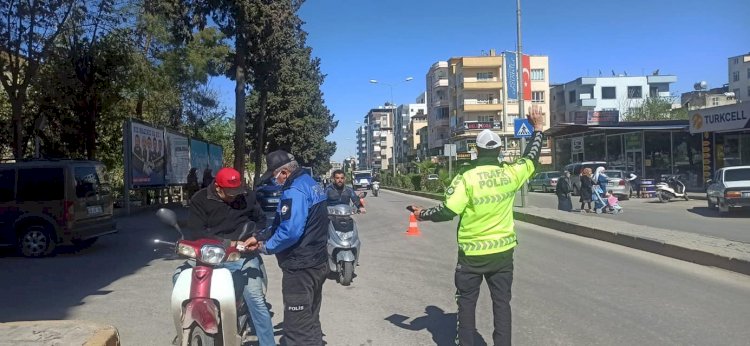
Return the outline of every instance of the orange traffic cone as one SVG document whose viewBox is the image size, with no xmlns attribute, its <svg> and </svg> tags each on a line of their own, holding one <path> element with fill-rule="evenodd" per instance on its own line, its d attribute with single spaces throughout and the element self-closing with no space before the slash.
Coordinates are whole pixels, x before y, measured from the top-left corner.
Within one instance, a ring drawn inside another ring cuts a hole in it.
<svg viewBox="0 0 750 346">
<path fill-rule="evenodd" d="M 408 235 L 416 236 L 421 234 L 420 230 L 419 230 L 417 221 L 415 216 L 414 213 L 410 213 L 409 223 L 409 227 L 406 233 Z"/>
</svg>

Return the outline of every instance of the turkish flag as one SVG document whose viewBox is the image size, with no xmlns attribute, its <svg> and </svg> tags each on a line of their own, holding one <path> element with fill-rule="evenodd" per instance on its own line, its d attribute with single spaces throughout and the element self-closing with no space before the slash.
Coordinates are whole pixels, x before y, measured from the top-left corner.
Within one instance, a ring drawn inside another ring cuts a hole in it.
<svg viewBox="0 0 750 346">
<path fill-rule="evenodd" d="M 523 70 L 522 68 L 523 96 L 523 100 L 531 100 L 531 90 L 530 67 L 530 56 L 526 55 L 522 55 L 522 62 Z"/>
</svg>

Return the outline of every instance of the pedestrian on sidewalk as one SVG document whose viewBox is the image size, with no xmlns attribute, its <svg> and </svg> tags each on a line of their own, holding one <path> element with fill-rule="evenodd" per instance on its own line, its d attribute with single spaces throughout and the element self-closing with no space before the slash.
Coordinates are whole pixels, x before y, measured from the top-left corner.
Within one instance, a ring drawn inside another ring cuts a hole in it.
<svg viewBox="0 0 750 346">
<path fill-rule="evenodd" d="M 581 204 L 580 211 L 591 212 L 591 206 L 593 191 L 593 185 L 594 183 L 591 177 L 592 171 L 589 167 L 582 170 L 580 178 L 581 187 L 580 188 L 580 197 L 579 201 Z M 584 209 L 584 205 L 588 206 Z"/>
<path fill-rule="evenodd" d="M 559 178 L 557 183 L 555 192 L 557 196 L 558 200 L 558 210 L 569 212 L 572 210 L 572 202 L 570 197 L 571 189 L 570 176 L 570 172 L 566 170 L 561 178 Z"/>
<path fill-rule="evenodd" d="M 630 183 L 631 187 L 631 189 L 630 193 L 628 197 L 632 197 L 633 191 L 635 191 L 636 195 L 637 198 L 641 198 L 641 182 L 640 177 L 639 177 L 632 172 L 628 172 L 628 178 L 627 178 Z"/>
<path fill-rule="evenodd" d="M 486 279 L 491 293 L 494 321 L 493 344 L 497 346 L 511 345 L 511 287 L 513 279 L 513 253 L 517 242 L 514 227 L 513 208 L 516 192 L 523 187 L 534 172 L 541 152 L 543 116 L 539 108 L 533 107 L 529 119 L 534 128 L 533 138 L 522 158 L 511 164 L 499 161 L 501 138 L 491 130 L 483 130 L 477 137 L 477 159 L 455 177 L 445 193 L 445 202 L 428 210 L 412 204 L 411 208 L 418 219 L 439 222 L 452 220 L 456 215 L 460 216 L 457 238 L 458 244 L 458 256 L 454 279 L 458 309 L 457 345 L 475 346 L 476 324 L 475 320 L 476 306 L 482 281 Z"/>
</svg>

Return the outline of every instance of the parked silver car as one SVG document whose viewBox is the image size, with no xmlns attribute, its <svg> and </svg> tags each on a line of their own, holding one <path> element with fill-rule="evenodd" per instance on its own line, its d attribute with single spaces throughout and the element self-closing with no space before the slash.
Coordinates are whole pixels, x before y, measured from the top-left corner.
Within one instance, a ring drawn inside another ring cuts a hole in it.
<svg viewBox="0 0 750 346">
<path fill-rule="evenodd" d="M 620 170 L 605 170 L 604 173 L 608 179 L 608 184 L 607 189 L 612 191 L 614 195 L 623 200 L 629 199 L 633 191 L 633 189 L 628 179 L 630 175 L 628 172 Z"/>
<path fill-rule="evenodd" d="M 544 192 L 555 191 L 558 179 L 561 177 L 562 173 L 558 171 L 549 171 L 545 172 L 540 172 L 536 174 L 529 180 L 528 185 L 528 190 L 533 191 L 538 189 Z"/>
<path fill-rule="evenodd" d="M 712 209 L 718 208 L 720 214 L 727 215 L 732 207 L 750 207 L 750 166 L 735 166 L 722 168 L 716 171 L 713 179 L 708 181 L 707 194 L 708 207 Z"/>
</svg>

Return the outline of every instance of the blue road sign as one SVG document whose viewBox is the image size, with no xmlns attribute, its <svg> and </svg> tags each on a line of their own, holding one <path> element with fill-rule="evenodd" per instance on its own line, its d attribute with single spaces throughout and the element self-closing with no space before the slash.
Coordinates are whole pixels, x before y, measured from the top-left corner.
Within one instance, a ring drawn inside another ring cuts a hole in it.
<svg viewBox="0 0 750 346">
<path fill-rule="evenodd" d="M 532 127 L 528 119 L 514 119 L 514 138 L 530 138 L 533 132 Z"/>
</svg>

